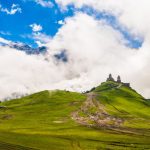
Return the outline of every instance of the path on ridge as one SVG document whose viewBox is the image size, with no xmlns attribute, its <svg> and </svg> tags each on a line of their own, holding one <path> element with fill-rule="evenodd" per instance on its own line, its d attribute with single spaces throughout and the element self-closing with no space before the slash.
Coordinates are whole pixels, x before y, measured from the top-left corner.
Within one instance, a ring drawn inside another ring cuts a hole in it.
<svg viewBox="0 0 150 150">
<path fill-rule="evenodd" d="M 114 116 L 109 115 L 105 109 L 105 106 L 103 104 L 102 105 L 98 99 L 97 101 L 97 94 L 93 92 L 89 92 L 91 93 L 85 94 L 87 95 L 87 99 L 86 100 L 82 105 L 79 110 L 72 113 L 72 119 L 79 123 L 83 125 L 90 126 L 103 127 L 107 127 L 120 126 L 120 125 L 122 122 L 122 120 L 118 118 L 112 117 Z"/>
</svg>

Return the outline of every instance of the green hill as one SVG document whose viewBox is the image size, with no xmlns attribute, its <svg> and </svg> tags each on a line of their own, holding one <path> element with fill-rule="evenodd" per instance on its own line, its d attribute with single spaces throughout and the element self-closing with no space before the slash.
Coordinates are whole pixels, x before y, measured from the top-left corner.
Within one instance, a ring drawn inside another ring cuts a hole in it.
<svg viewBox="0 0 150 150">
<path fill-rule="evenodd" d="M 107 112 L 112 115 L 120 118 L 124 120 L 123 126 L 136 128 L 150 128 L 150 122 L 148 122 L 148 121 L 150 117 L 150 101 L 147 100 L 131 88 L 118 83 L 112 82 L 104 82 L 106 83 L 102 83 L 101 86 L 98 87 L 93 91 L 98 94 L 98 100 L 104 105 Z"/>
<path fill-rule="evenodd" d="M 122 84 L 110 81 L 103 83 L 89 92 L 84 94 L 66 91 L 44 91 L 24 97 L 20 99 L 16 99 L 0 103 L 0 150 L 28 150 L 32 149 L 51 150 L 95 150 L 108 149 L 119 150 L 136 149 L 150 149 L 150 101 L 145 99 L 133 89 Z"/>
</svg>

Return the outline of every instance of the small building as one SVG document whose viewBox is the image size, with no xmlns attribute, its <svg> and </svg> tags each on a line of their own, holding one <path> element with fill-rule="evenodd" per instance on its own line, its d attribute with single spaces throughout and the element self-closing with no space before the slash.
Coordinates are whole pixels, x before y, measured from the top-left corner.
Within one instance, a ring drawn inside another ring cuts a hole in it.
<svg viewBox="0 0 150 150">
<path fill-rule="evenodd" d="M 130 87 L 130 83 L 123 83 L 124 86 Z"/>
</svg>

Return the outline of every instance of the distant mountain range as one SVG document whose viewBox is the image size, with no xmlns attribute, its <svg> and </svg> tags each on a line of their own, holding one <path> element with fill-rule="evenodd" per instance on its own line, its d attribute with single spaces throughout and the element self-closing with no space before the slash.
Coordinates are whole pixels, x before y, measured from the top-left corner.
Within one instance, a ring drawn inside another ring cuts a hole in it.
<svg viewBox="0 0 150 150">
<path fill-rule="evenodd" d="M 38 47 L 34 48 L 30 46 L 27 44 L 14 42 L 6 43 L 0 42 L 0 45 L 3 46 L 8 46 L 8 47 L 16 49 L 20 51 L 23 51 L 27 54 L 31 55 L 44 54 L 47 52 L 48 48 L 45 46 Z M 63 50 L 58 53 L 54 55 L 54 58 L 58 60 L 58 61 L 67 62 L 68 60 L 67 54 L 66 50 Z"/>
<path fill-rule="evenodd" d="M 47 51 L 47 47 L 45 46 L 38 47 L 34 48 L 30 46 L 27 44 L 15 42 L 10 42 L 6 43 L 0 42 L 0 45 L 3 46 L 8 46 L 8 47 L 17 49 L 17 50 L 26 52 L 28 54 L 36 54 L 45 53 Z"/>
<path fill-rule="evenodd" d="M 47 47 L 43 46 L 41 47 L 33 48 L 30 46 L 26 44 L 21 44 L 23 43 L 19 44 L 21 43 L 12 43 L 14 44 L 10 44 L 9 47 L 14 48 L 21 51 L 24 51 L 28 54 L 36 54 L 45 53 L 47 51 Z"/>
</svg>

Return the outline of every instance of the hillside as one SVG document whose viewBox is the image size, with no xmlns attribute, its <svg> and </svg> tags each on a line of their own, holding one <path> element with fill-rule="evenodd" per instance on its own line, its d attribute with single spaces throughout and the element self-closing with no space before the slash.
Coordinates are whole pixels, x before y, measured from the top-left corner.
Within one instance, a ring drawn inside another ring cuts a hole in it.
<svg viewBox="0 0 150 150">
<path fill-rule="evenodd" d="M 89 92 L 84 94 L 66 91 L 44 91 L 24 97 L 20 99 L 17 99 L 0 103 L 0 149 L 5 150 L 27 150 L 31 149 L 52 150 L 91 150 L 112 149 L 119 150 L 134 149 L 150 149 L 150 101 L 145 99 L 133 89 L 117 82 L 108 81 L 93 89 Z"/>
</svg>

